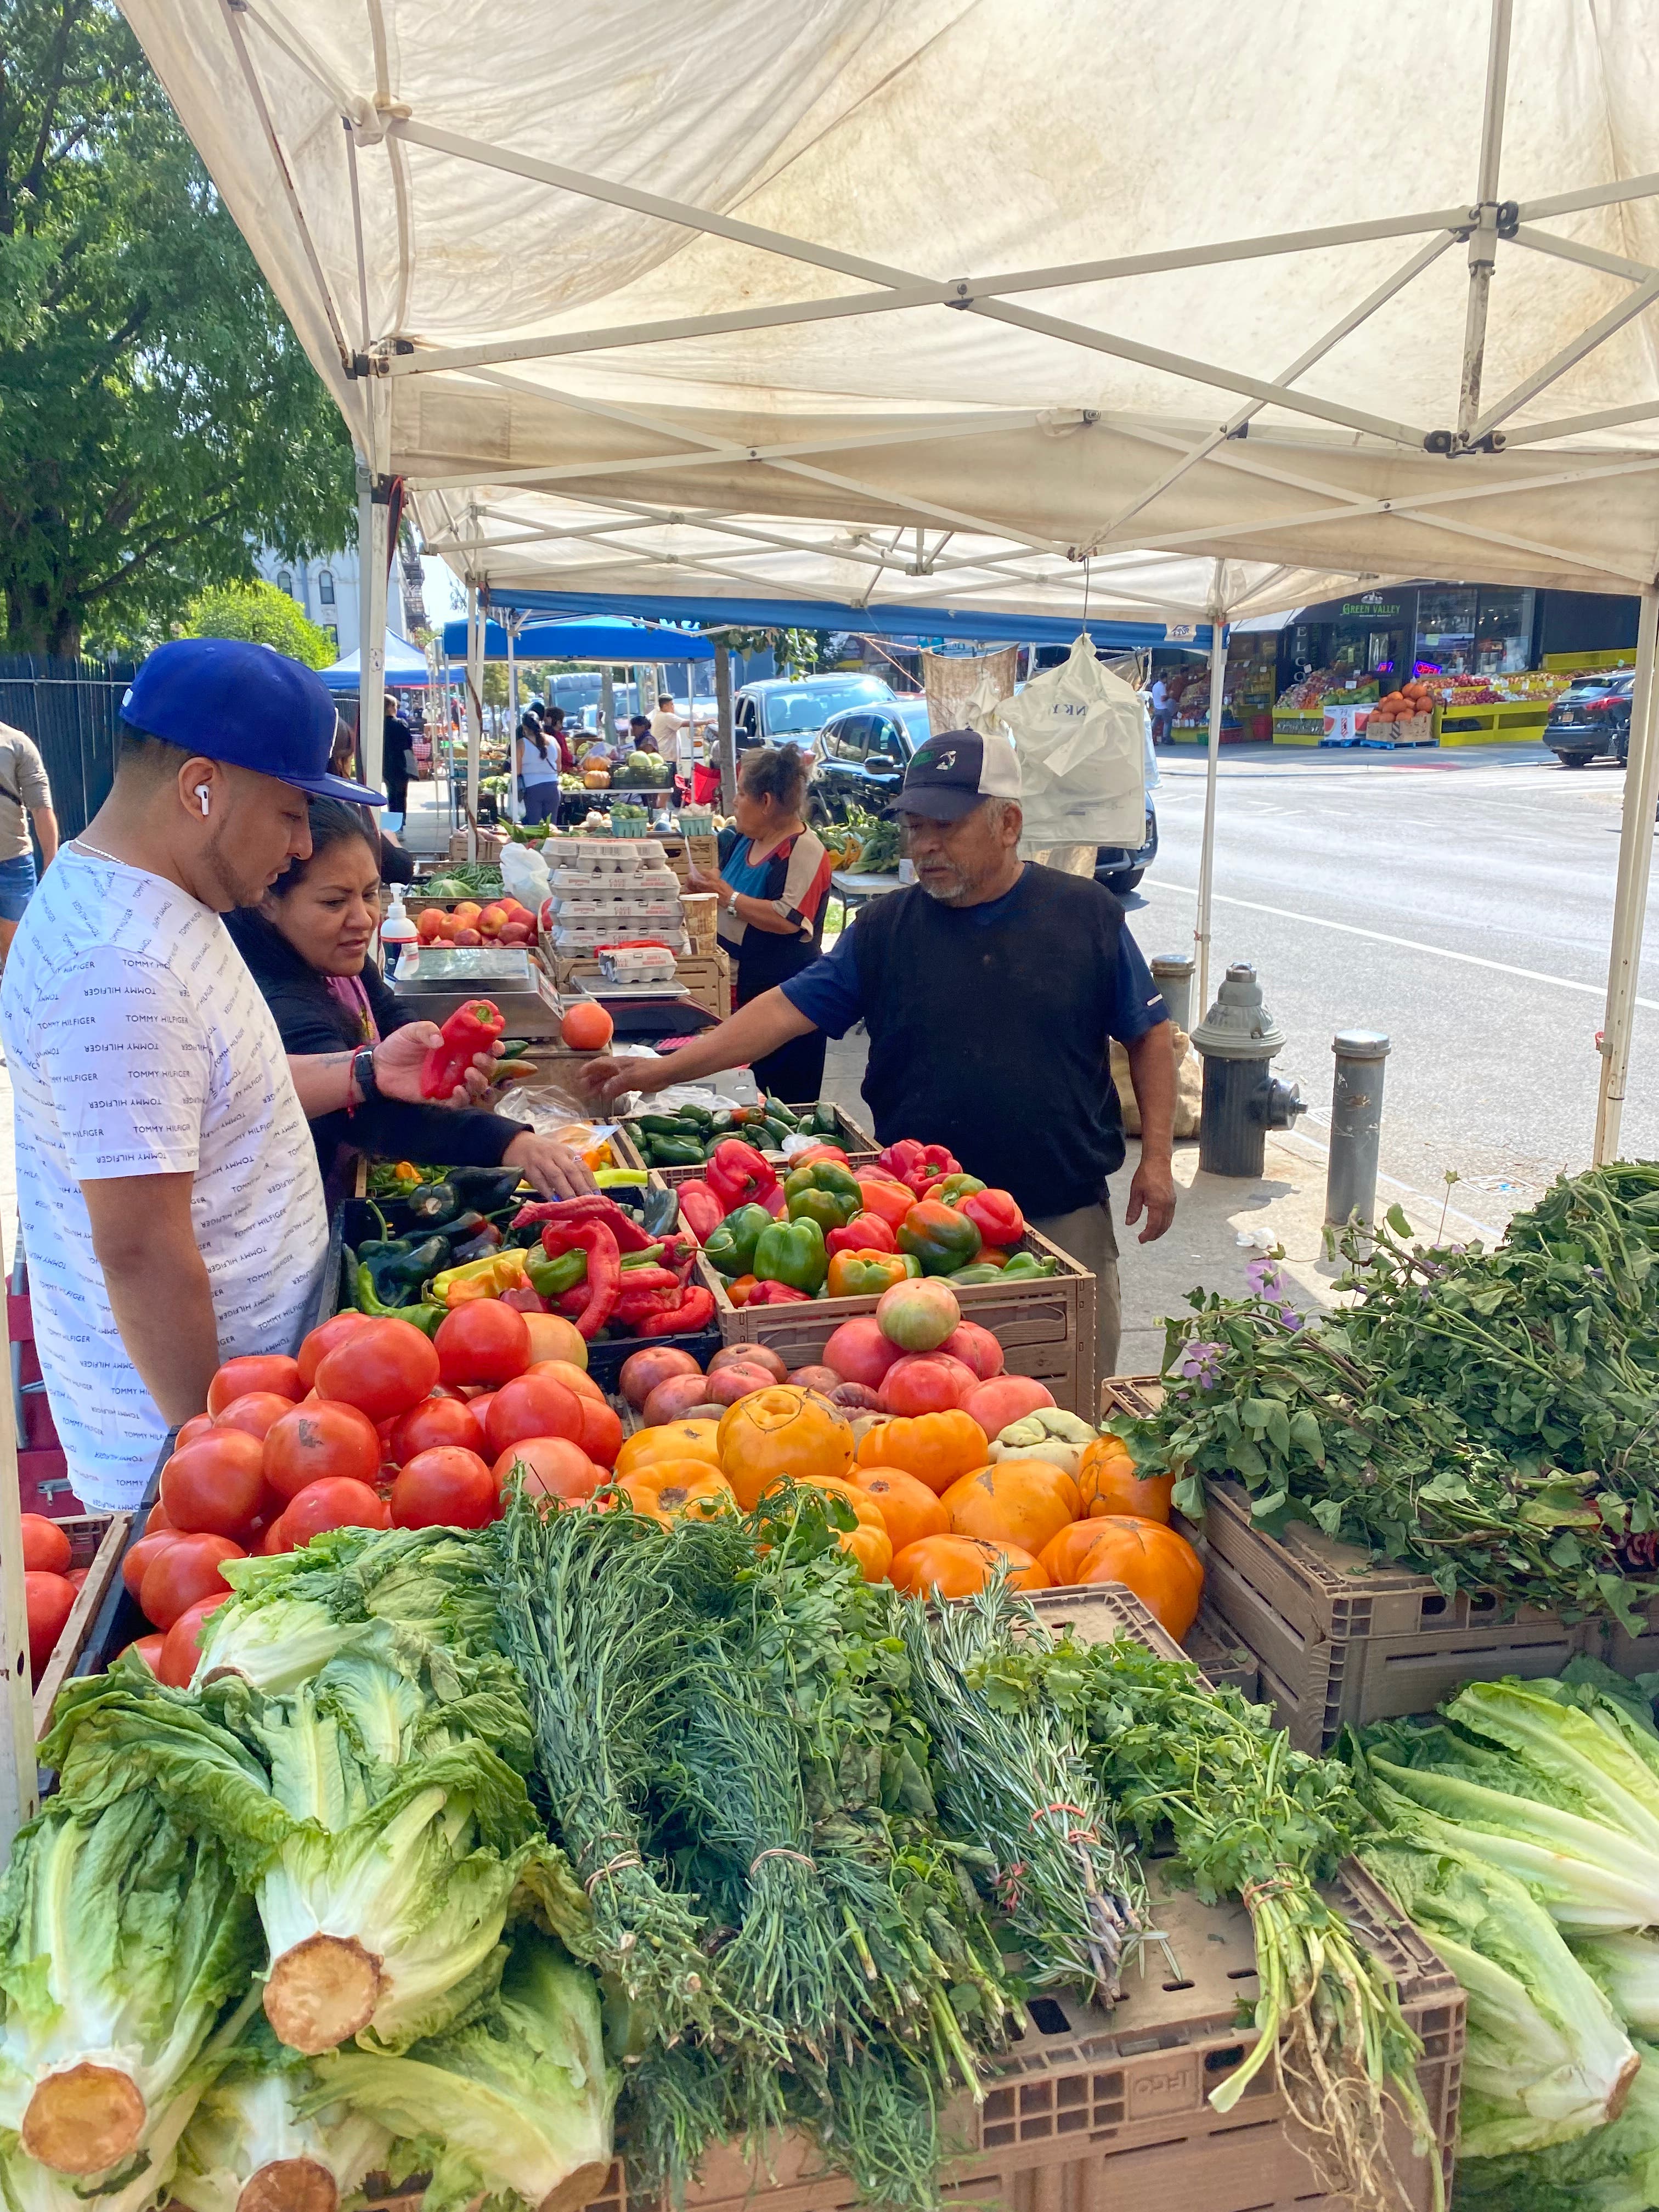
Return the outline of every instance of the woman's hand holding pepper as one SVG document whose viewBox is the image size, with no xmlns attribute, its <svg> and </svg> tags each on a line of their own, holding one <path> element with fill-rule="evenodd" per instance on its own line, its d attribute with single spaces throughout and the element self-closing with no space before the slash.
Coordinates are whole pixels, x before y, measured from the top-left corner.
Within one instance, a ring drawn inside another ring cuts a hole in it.
<svg viewBox="0 0 1659 2212">
<path fill-rule="evenodd" d="M 591 1170 L 578 1154 L 550 1139 L 526 1130 L 513 1139 L 501 1157 L 503 1166 L 518 1167 L 544 1198 L 569 1199 L 595 1192 L 599 1188 Z"/>
<path fill-rule="evenodd" d="M 422 1086 L 422 1073 L 428 1054 L 444 1042 L 441 1029 L 431 1022 L 416 1021 L 398 1028 L 374 1047 L 374 1062 L 377 1086 L 383 1096 L 410 1103 L 441 1103 L 459 1107 L 472 1105 L 483 1098 L 489 1087 L 493 1060 L 499 1056 L 499 1048 L 476 1055 L 464 1079 L 446 1101 L 426 1100 Z"/>
</svg>

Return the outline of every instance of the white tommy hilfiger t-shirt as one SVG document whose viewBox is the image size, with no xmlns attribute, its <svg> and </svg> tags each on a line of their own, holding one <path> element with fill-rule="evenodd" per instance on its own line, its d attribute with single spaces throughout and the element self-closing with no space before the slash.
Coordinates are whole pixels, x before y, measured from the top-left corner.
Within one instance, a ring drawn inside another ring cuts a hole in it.
<svg viewBox="0 0 1659 2212">
<path fill-rule="evenodd" d="M 112 1318 L 80 1182 L 142 1175 L 193 1174 L 192 1223 L 210 1280 L 222 1358 L 258 1352 L 293 1352 L 314 1304 L 327 1246 L 327 1222 L 317 1158 L 275 1021 L 218 915 L 163 878 L 66 846 L 46 873 L 9 950 L 0 988 L 0 1025 L 14 1089 L 18 1194 L 39 1356 L 75 1490 L 87 1507 L 105 1510 L 138 1503 L 168 1426 L 129 1358 Z"/>
</svg>

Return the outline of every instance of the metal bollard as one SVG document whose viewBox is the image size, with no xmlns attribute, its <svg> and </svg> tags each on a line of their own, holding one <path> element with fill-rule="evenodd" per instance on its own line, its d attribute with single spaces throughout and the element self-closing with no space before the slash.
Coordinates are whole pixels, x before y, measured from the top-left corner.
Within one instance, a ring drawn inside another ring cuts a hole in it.
<svg viewBox="0 0 1659 2212">
<path fill-rule="evenodd" d="M 1332 1042 L 1335 1060 L 1325 1224 L 1344 1228 L 1356 1217 L 1368 1229 L 1374 1222 L 1385 1060 L 1390 1049 L 1390 1037 L 1382 1033 L 1356 1030 L 1338 1033 Z"/>
<path fill-rule="evenodd" d="M 1153 957 L 1150 969 L 1173 1024 L 1182 1032 L 1191 1034 L 1191 994 L 1196 962 L 1191 955 L 1169 955 Z"/>
<path fill-rule="evenodd" d="M 1200 1168 L 1205 1171 L 1233 1177 L 1260 1177 L 1265 1167 L 1265 1139 L 1267 1128 L 1289 1128 L 1306 1107 L 1296 1087 L 1272 1078 L 1268 1066 L 1285 1041 L 1263 1006 L 1254 966 L 1242 963 L 1229 967 L 1214 1006 L 1192 1035 L 1192 1042 L 1204 1060 L 1203 1092 L 1200 1135 Z"/>
</svg>

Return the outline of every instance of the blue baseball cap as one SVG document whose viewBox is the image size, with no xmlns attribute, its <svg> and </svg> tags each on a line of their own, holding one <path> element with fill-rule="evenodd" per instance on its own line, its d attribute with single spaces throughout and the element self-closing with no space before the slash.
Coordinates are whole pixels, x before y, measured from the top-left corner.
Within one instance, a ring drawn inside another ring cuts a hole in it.
<svg viewBox="0 0 1659 2212">
<path fill-rule="evenodd" d="M 205 757 L 243 767 L 312 794 L 376 806 L 386 805 L 386 794 L 328 772 L 337 720 L 333 701 L 317 673 L 267 646 L 223 638 L 175 639 L 158 647 L 143 661 L 121 702 L 121 719 L 137 731 Z"/>
</svg>

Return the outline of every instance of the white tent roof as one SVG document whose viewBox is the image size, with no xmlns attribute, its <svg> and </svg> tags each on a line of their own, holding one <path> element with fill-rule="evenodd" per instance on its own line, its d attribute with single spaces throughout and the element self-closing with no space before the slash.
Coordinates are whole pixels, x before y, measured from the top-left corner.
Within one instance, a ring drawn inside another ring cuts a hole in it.
<svg viewBox="0 0 1659 2212">
<path fill-rule="evenodd" d="M 1417 574 L 1633 591 L 1659 569 L 1659 372 L 1648 308 L 1659 295 L 1659 7 L 1517 0 L 1488 9 L 1472 0 L 1285 0 L 1265 13 L 1218 0 L 1123 0 L 1107 12 L 1044 0 L 638 0 L 635 6 L 497 0 L 123 0 L 126 12 L 371 463 L 409 476 L 428 537 L 479 580 L 568 590 L 670 589 L 845 597 L 878 559 L 884 592 L 910 566 L 1010 612 L 1082 597 L 1073 554 L 1136 554 L 1127 582 L 1176 607 L 1208 599 L 1195 559 L 1229 556 L 1228 592 L 1256 611 L 1322 597 L 1322 580 Z"/>
</svg>

